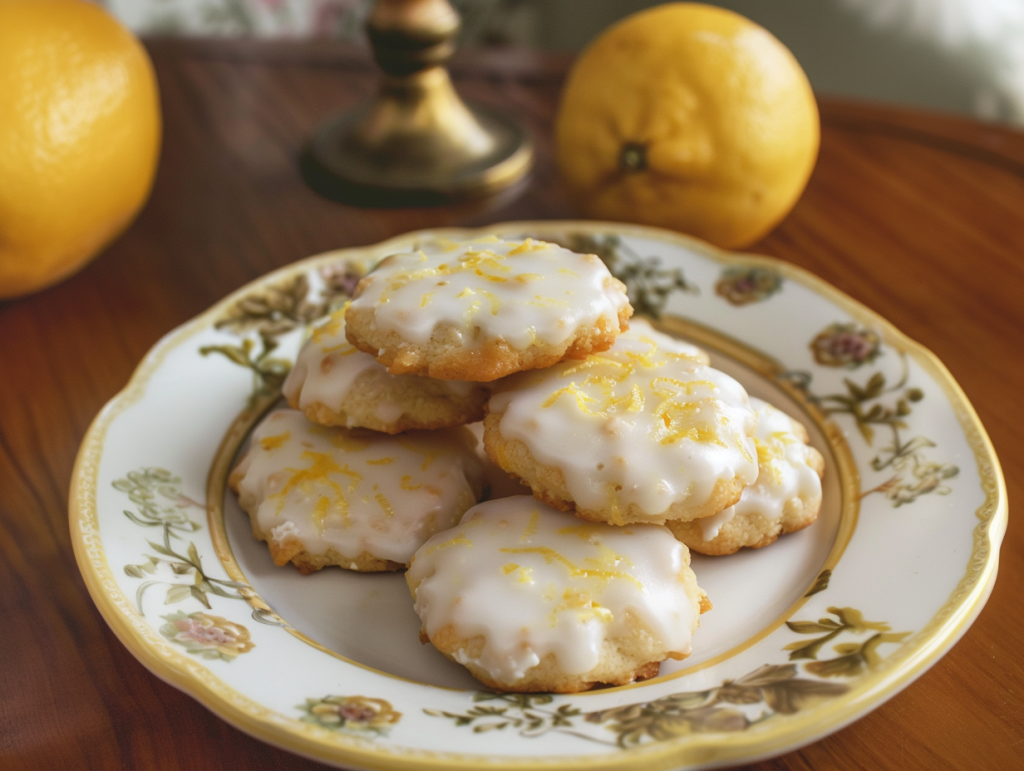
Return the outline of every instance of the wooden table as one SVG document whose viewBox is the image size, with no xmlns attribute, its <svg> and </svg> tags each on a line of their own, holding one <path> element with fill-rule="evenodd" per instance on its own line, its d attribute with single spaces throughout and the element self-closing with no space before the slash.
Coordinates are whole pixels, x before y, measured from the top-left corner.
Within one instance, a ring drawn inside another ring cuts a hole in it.
<svg viewBox="0 0 1024 771">
<path fill-rule="evenodd" d="M 127 233 L 79 275 L 48 291 L 0 306 L 0 766 L 6 769 L 136 768 L 183 769 L 298 769 L 317 765 L 250 739 L 144 669 L 109 631 L 86 592 L 72 554 L 66 514 L 69 480 L 77 447 L 93 415 L 123 386 L 136 364 L 158 338 L 249 280 L 296 259 L 336 247 L 369 244 L 414 228 L 576 215 L 563 198 L 552 164 L 551 123 L 567 61 L 514 52 L 464 56 L 454 70 L 465 95 L 499 105 L 528 123 L 538 141 L 538 166 L 525 190 L 497 201 L 432 209 L 361 210 L 334 204 L 310 192 L 297 174 L 296 152 L 317 123 L 333 110 L 350 105 L 370 93 L 374 77 L 362 52 L 306 44 L 154 42 L 150 44 L 162 91 L 166 135 L 159 174 L 150 203 Z M 1024 134 L 956 118 L 822 99 L 823 135 L 820 159 L 809 187 L 789 219 L 753 249 L 805 267 L 877 311 L 938 354 L 973 401 L 1003 463 L 1012 502 L 1024 500 L 1020 472 L 1024 459 Z M 918 682 L 857 723 L 811 746 L 754 768 L 1017 768 L 1024 741 L 1024 619 L 1019 598 L 1024 589 L 1024 530 L 1011 526 L 1004 544 L 999 578 L 987 607 L 962 641 Z"/>
</svg>

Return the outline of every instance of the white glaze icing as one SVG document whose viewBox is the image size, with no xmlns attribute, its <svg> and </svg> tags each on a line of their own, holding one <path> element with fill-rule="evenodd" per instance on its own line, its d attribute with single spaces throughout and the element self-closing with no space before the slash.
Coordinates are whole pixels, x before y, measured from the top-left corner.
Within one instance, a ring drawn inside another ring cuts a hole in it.
<svg viewBox="0 0 1024 771">
<path fill-rule="evenodd" d="M 280 546 L 284 546 L 287 541 L 291 538 L 301 538 L 301 533 L 292 520 L 288 520 L 283 523 L 272 528 L 270 532 L 272 540 Z"/>
<path fill-rule="evenodd" d="M 513 683 L 550 653 L 555 654 L 561 672 L 575 676 L 592 670 L 598 663 L 604 641 L 629 636 L 627 612 L 643 624 L 668 652 L 689 655 L 696 618 L 683 578 L 689 571 L 687 550 L 661 525 L 616 526 L 584 522 L 555 510 L 525 495 L 481 503 L 468 511 L 459 525 L 432 538 L 417 552 L 406 578 L 415 586 L 415 608 L 429 637 L 450 624 L 459 638 L 485 637 L 484 648 L 476 660 L 462 652 L 461 662 L 479 665 L 497 682 Z"/>
<path fill-rule="evenodd" d="M 336 412 L 343 412 L 345 401 L 358 377 L 366 371 L 375 371 L 380 376 L 415 386 L 423 380 L 416 375 L 393 375 L 371 355 L 361 351 L 349 343 L 345 336 L 344 307 L 332 313 L 325 322 L 316 328 L 301 350 L 282 388 L 283 394 L 291 405 L 303 410 L 312 405 L 321 404 Z M 375 406 L 376 417 L 387 424 L 398 420 L 406 409 L 406 405 L 381 397 Z M 457 397 L 466 397 L 479 384 L 460 381 L 438 381 L 433 381 Z M 349 416 L 348 427 L 355 426 Z"/>
<path fill-rule="evenodd" d="M 658 345 L 648 333 L 631 330 L 619 336 L 612 348 L 580 362 L 563 362 L 544 370 L 516 374 L 505 380 L 488 404 L 489 413 L 502 413 L 499 430 L 503 438 L 523 441 L 536 461 L 561 470 L 570 496 L 580 510 L 610 511 L 609 522 L 618 523 L 618 513 L 633 506 L 652 521 L 661 523 L 667 510 L 675 504 L 700 505 L 709 500 L 717 482 L 738 479 L 746 486 L 757 477 L 757 459 L 752 436 L 757 419 L 744 389 L 735 379 L 694 359 L 691 345 L 681 352 Z"/>
<path fill-rule="evenodd" d="M 632 350 L 640 354 L 646 353 L 652 344 L 663 354 L 675 354 L 683 358 L 692 359 L 695 364 L 709 365 L 709 356 L 704 350 L 695 345 L 661 332 L 654 328 L 648 320 L 642 317 L 632 317 L 630 321 L 630 329 L 622 333 L 617 340 L 616 351 L 621 352 Z"/>
<path fill-rule="evenodd" d="M 354 309 L 373 308 L 376 327 L 399 334 L 404 340 L 423 345 L 429 342 L 436 327 L 455 328 L 467 346 L 484 339 L 503 339 L 509 346 L 522 352 L 538 342 L 548 345 L 564 344 L 579 327 L 591 327 L 604 318 L 613 330 L 618 328 L 618 313 L 629 304 L 623 286 L 613 278 L 600 259 L 592 255 L 581 255 L 561 247 L 541 241 L 508 242 L 492 236 L 462 242 L 440 241 L 415 252 L 392 255 L 375 268 L 350 306 Z"/>
<path fill-rule="evenodd" d="M 365 553 L 406 565 L 417 548 L 431 535 L 455 524 L 464 512 L 477 501 L 472 488 L 479 488 L 482 469 L 475 450 L 475 438 L 462 428 L 394 435 L 317 426 L 295 410 L 282 410 L 269 414 L 253 432 L 249 452 L 239 468 L 244 473 L 237 487 L 245 509 L 254 512 L 261 530 L 280 542 L 289 537 L 298 538 L 310 554 L 323 555 L 330 547 L 349 560 Z"/>
<path fill-rule="evenodd" d="M 723 526 L 735 516 L 737 506 L 733 505 L 711 516 L 702 518 L 696 520 L 700 526 L 703 539 L 707 541 L 711 540 L 717 536 Z"/>
<path fill-rule="evenodd" d="M 703 540 L 709 541 L 717 537 L 723 525 L 735 517 L 759 515 L 770 522 L 781 522 L 786 502 L 796 497 L 805 501 L 819 500 L 822 494 L 821 479 L 815 469 L 809 463 L 812 451 L 794 431 L 794 421 L 785 413 L 759 398 L 751 397 L 750 401 L 758 416 L 758 423 L 754 439 L 759 461 L 759 473 L 755 483 L 745 488 L 738 503 L 712 517 L 700 520 Z"/>
</svg>

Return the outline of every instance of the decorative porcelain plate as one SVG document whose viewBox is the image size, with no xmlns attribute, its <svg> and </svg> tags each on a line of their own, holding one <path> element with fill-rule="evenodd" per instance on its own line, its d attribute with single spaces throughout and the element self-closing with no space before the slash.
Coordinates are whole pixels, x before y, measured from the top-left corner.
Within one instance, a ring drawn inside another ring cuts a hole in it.
<svg viewBox="0 0 1024 771">
<path fill-rule="evenodd" d="M 660 676 L 642 683 L 565 696 L 496 694 L 483 690 L 464 670 L 418 640 L 419 622 L 401 574 L 358 574 L 333 568 L 308 576 L 274 565 L 226 485 L 226 476 L 251 427 L 271 406 L 308 327 L 344 301 L 362 272 L 388 254 L 467 231 L 424 231 L 375 246 L 329 253 L 291 265 L 250 284 L 158 342 L 121 393 L 100 412 L 84 440 L 74 473 L 69 517 L 77 560 L 91 594 L 110 626 L 141 663 L 242 730 L 274 745 L 336 765 L 373 769 L 601 769 L 714 767 L 775 755 L 813 741 L 855 720 L 909 684 L 953 645 L 977 615 L 991 590 L 1007 516 L 1004 484 L 993 449 L 971 406 L 942 363 L 883 319 L 810 274 L 774 259 L 725 253 L 670 232 L 601 222 L 509 223 L 485 229 L 509 237 L 537 237 L 600 255 L 628 287 L 634 308 L 668 332 L 697 343 L 750 390 L 803 419 L 826 462 L 824 498 L 818 522 L 765 548 L 717 558 L 694 556 L 693 567 L 715 608 L 703 616 L 688 660 L 663 663 Z"/>
</svg>

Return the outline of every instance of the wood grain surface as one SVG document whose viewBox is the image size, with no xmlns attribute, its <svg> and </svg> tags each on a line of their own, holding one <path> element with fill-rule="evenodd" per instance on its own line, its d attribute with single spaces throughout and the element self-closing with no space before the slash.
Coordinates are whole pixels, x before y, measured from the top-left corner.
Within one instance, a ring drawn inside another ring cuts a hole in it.
<svg viewBox="0 0 1024 771">
<path fill-rule="evenodd" d="M 298 149 L 321 119 L 368 96 L 374 77 L 363 52 L 310 44 L 150 42 L 162 93 L 165 128 L 163 155 L 152 199 L 132 227 L 91 265 L 56 288 L 0 306 L 0 765 L 5 769 L 299 769 L 319 766 L 247 737 L 144 669 L 109 631 L 86 592 L 73 557 L 66 520 L 69 479 L 80 440 L 97 411 L 125 384 L 135 366 L 158 338 L 241 285 L 290 261 L 333 248 L 373 243 L 411 229 L 517 219 L 573 217 L 554 172 L 550 137 L 555 106 L 568 61 L 516 52 L 464 55 L 454 67 L 458 87 L 469 97 L 501 107 L 527 123 L 537 139 L 539 162 L 527 185 L 495 201 L 433 209 L 354 209 L 322 199 L 305 187 L 297 172 Z M 822 99 L 823 134 L 820 158 L 804 197 L 780 227 L 752 249 L 805 267 L 886 317 L 941 357 L 977 408 L 1003 463 L 1011 502 L 1024 500 L 1020 471 L 1024 464 L 1024 134 L 956 118 Z M 960 643 L 912 686 L 855 724 L 797 752 L 753 766 L 758 769 L 1019 768 L 1024 741 L 1024 617 L 1018 600 L 1024 588 L 1024 529 L 1011 525 L 1002 548 L 1000 574 L 987 607 Z"/>
</svg>

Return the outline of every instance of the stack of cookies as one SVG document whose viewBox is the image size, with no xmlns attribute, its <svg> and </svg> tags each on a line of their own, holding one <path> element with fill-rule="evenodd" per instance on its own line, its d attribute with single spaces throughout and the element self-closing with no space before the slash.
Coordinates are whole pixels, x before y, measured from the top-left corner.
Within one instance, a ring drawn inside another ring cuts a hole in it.
<svg viewBox="0 0 1024 771">
<path fill-rule="evenodd" d="M 707 554 L 730 554 L 745 546 L 758 548 L 815 520 L 820 503 L 823 462 L 801 425 L 767 403 L 749 397 L 738 381 L 708 365 L 706 353 L 633 319 L 625 289 L 598 258 L 537 241 L 510 242 L 488 237 L 389 256 L 361 281 L 351 303 L 313 332 L 283 388 L 291 409 L 271 413 L 254 432 L 250 448 L 229 479 L 259 538 L 267 541 L 276 564 L 294 563 L 304 574 L 331 565 L 362 571 L 409 569 L 406 575 L 422 625 L 421 638 L 497 690 L 572 692 L 655 676 L 662 660 L 688 656 L 700 614 L 711 607 L 690 566 L 689 548 Z M 482 420 L 484 458 L 468 425 Z M 487 484 L 497 470 L 522 484 Z"/>
</svg>

